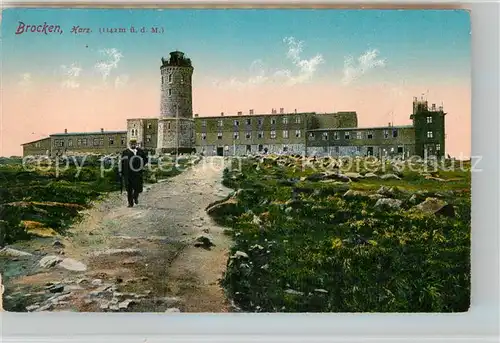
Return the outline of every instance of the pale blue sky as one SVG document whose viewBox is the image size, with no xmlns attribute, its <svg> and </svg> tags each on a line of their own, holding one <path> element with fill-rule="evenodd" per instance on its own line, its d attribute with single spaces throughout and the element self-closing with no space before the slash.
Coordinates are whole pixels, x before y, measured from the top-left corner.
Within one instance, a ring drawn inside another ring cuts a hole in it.
<svg viewBox="0 0 500 343">
<path fill-rule="evenodd" d="M 248 74 L 251 62 L 260 58 L 267 67 L 277 69 L 290 68 L 292 63 L 285 57 L 288 49 L 282 38 L 291 36 L 304 43 L 301 59 L 309 59 L 320 53 L 325 61 L 317 67 L 316 79 L 323 80 L 341 76 L 345 57 L 350 54 L 356 58 L 369 49 L 379 50 L 379 58 L 386 61 L 384 79 L 391 78 L 468 79 L 470 75 L 470 26 L 469 15 L 467 11 L 417 10 L 193 10 L 186 9 L 167 10 L 39 9 L 8 9 L 3 12 L 2 31 L 3 74 L 17 75 L 28 70 L 33 74 L 51 75 L 60 66 L 74 62 L 93 65 L 96 61 L 96 52 L 102 49 L 116 48 L 124 57 L 120 60 L 119 71 L 134 76 L 142 75 L 157 77 L 161 57 L 176 49 L 186 52 L 194 61 L 198 77 L 202 76 L 223 78 Z M 46 35 L 31 33 L 14 35 L 19 21 L 29 24 L 59 24 L 65 32 L 61 35 Z M 98 34 L 99 28 L 118 27 L 129 28 L 133 25 L 138 28 L 156 26 L 164 28 L 165 34 Z M 94 33 L 77 35 L 70 33 L 73 24 L 91 28 Z M 370 76 L 376 79 L 377 73 Z"/>
</svg>

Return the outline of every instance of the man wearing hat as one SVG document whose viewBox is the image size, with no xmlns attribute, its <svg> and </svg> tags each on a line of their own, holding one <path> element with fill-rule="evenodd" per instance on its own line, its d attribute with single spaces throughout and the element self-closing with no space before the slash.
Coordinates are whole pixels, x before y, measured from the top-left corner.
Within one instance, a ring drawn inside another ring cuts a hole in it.
<svg viewBox="0 0 500 343">
<path fill-rule="evenodd" d="M 127 193 L 128 203 L 128 207 L 133 207 L 134 203 L 138 205 L 138 198 L 143 189 L 143 172 L 148 160 L 145 152 L 137 146 L 137 140 L 133 138 L 129 142 L 129 147 L 125 150 L 122 153 L 120 176 L 125 182 Z"/>
</svg>

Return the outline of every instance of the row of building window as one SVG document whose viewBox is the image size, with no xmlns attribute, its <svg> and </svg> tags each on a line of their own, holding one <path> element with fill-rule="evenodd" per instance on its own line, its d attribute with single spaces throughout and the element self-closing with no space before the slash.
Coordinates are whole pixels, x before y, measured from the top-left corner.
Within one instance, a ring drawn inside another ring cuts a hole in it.
<svg viewBox="0 0 500 343">
<path fill-rule="evenodd" d="M 77 139 L 77 146 L 104 146 L 104 138 L 98 138 L 90 139 L 84 138 L 81 138 Z M 55 139 L 54 142 L 54 147 L 64 147 L 65 145 L 65 139 Z M 68 139 L 67 142 L 67 147 L 72 147 L 73 145 L 73 139 Z M 115 145 L 115 140 L 113 137 L 109 137 L 109 145 Z M 120 141 L 120 145 L 124 147 L 126 139 L 121 137 Z"/>
<path fill-rule="evenodd" d="M 277 131 L 273 130 L 271 131 L 270 132 L 270 138 L 272 139 L 276 139 L 277 135 Z M 289 131 L 287 130 L 283 130 L 282 133 L 282 137 L 285 138 L 289 138 Z M 264 137 L 264 131 L 261 131 L 257 133 L 257 138 L 259 139 L 263 139 Z M 238 132 L 234 132 L 233 135 L 233 139 L 238 140 L 236 139 L 240 139 L 240 133 Z M 300 139 L 301 135 L 301 130 L 295 130 L 295 137 Z M 252 132 L 246 132 L 245 137 L 247 139 L 251 139 L 252 137 Z M 223 132 L 218 132 L 217 137 L 221 141 L 223 137 Z M 206 140 L 207 136 L 206 132 L 201 134 L 202 140 Z"/>
<path fill-rule="evenodd" d="M 392 129 L 392 134 L 389 133 L 389 130 L 384 130 L 383 133 L 384 139 L 388 139 L 391 135 L 393 139 L 398 137 L 398 132 L 395 128 L 393 131 Z M 364 139 L 362 131 L 359 131 L 355 133 L 355 139 L 359 140 Z M 373 139 L 374 135 L 373 131 L 367 131 L 365 132 L 366 136 L 366 139 Z M 338 140 L 340 139 L 342 133 L 334 131 L 336 132 L 333 132 L 333 139 Z M 351 139 L 351 132 L 347 131 L 345 132 L 344 133 L 344 139 L 348 140 Z M 327 132 L 323 132 L 322 135 L 322 139 L 324 140 L 328 140 L 329 138 L 329 133 Z M 309 133 L 309 138 L 313 140 L 315 139 L 316 135 L 313 131 Z"/>
<path fill-rule="evenodd" d="M 300 116 L 296 116 L 294 121 L 297 125 L 301 123 L 301 118 Z M 252 124 L 252 119 L 248 118 L 244 120 L 247 126 Z M 284 124 L 288 124 L 289 122 L 288 117 L 283 117 L 282 119 L 282 123 Z M 258 125 L 262 125 L 264 122 L 264 118 L 259 118 L 257 119 Z M 218 119 L 218 127 L 223 127 L 224 123 L 224 120 L 220 119 L 219 121 Z M 274 118 L 270 118 L 271 124 L 276 124 L 278 119 Z M 240 120 L 234 120 L 234 126 L 239 126 L 240 124 Z M 206 127 L 207 122 L 208 121 L 204 120 L 202 122 L 202 126 Z"/>
<path fill-rule="evenodd" d="M 173 81 L 173 76 L 174 75 L 170 74 L 168 76 L 168 83 L 170 83 L 170 85 Z M 183 84 L 184 84 L 184 76 L 182 75 L 180 75 L 180 83 Z M 165 78 L 166 77 L 162 76 L 162 83 L 165 83 Z"/>
</svg>

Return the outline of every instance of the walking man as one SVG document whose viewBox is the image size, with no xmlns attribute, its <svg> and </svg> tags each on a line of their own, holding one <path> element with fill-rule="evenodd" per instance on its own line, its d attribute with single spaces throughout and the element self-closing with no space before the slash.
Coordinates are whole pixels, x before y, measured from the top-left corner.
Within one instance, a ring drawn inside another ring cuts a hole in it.
<svg viewBox="0 0 500 343">
<path fill-rule="evenodd" d="M 128 148 L 122 152 L 120 176 L 124 180 L 127 192 L 128 202 L 128 207 L 133 207 L 134 203 L 138 205 L 138 198 L 143 189 L 143 172 L 148 160 L 145 152 L 137 146 L 137 139 L 131 139 L 129 143 L 129 148 Z"/>
</svg>

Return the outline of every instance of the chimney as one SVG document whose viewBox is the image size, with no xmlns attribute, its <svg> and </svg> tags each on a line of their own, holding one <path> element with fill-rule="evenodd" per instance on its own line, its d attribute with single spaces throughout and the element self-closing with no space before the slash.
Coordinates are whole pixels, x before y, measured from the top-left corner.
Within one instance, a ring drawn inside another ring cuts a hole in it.
<svg viewBox="0 0 500 343">
<path fill-rule="evenodd" d="M 67 129 L 64 129 L 64 133 L 67 134 Z"/>
<path fill-rule="evenodd" d="M 434 102 L 431 107 L 431 108 L 434 112 L 436 109 L 436 105 Z"/>
<path fill-rule="evenodd" d="M 198 114 L 197 113 L 193 116 L 198 117 Z"/>
<path fill-rule="evenodd" d="M 242 114 L 241 110 L 240 112 L 239 110 L 237 113 L 238 116 L 241 116 Z"/>
<path fill-rule="evenodd" d="M 297 113 L 297 109 L 296 110 L 295 108 L 294 113 Z"/>
<path fill-rule="evenodd" d="M 391 123 L 389 121 L 388 126 L 389 127 L 391 127 Z"/>
<path fill-rule="evenodd" d="M 272 112 L 272 114 L 276 114 L 276 111 L 273 107 Z"/>
<path fill-rule="evenodd" d="M 252 109 L 250 109 L 249 112 L 250 115 L 253 115 L 254 114 L 254 110 Z"/>
<path fill-rule="evenodd" d="M 221 112 L 220 115 L 223 116 L 224 116 L 224 112 Z"/>
<path fill-rule="evenodd" d="M 284 112 L 284 108 L 280 108 L 280 114 L 283 114 Z"/>
<path fill-rule="evenodd" d="M 101 133 L 104 133 L 104 128 L 101 128 Z"/>
</svg>

